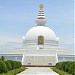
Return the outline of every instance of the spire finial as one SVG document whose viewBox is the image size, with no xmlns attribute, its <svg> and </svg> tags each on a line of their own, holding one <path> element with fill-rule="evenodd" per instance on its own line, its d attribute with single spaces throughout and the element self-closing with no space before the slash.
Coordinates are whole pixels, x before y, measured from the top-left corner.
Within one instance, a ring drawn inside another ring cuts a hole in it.
<svg viewBox="0 0 75 75">
<path fill-rule="evenodd" d="M 44 5 L 42 4 L 40 4 L 40 9 L 43 9 Z"/>
<path fill-rule="evenodd" d="M 45 26 L 46 20 L 43 9 L 44 5 L 42 4 L 40 4 L 39 8 L 40 6 L 40 9 L 38 13 L 37 20 L 36 19 L 37 26 Z"/>
</svg>

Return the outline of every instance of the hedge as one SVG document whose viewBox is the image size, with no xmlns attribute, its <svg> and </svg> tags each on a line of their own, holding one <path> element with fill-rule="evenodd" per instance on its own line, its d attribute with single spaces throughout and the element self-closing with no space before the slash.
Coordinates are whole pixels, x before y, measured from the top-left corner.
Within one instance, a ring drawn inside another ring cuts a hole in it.
<svg viewBox="0 0 75 75">
<path fill-rule="evenodd" d="M 59 69 L 60 70 L 67 72 L 70 74 L 75 75 L 75 61 L 68 61 L 64 62 L 61 62 L 57 63 L 55 67 Z"/>
<path fill-rule="evenodd" d="M 0 61 L 0 73 L 7 72 L 7 67 L 5 63 L 1 60 Z"/>
<path fill-rule="evenodd" d="M 21 62 L 17 61 L 9 60 L 8 61 L 11 65 L 12 66 L 12 70 L 15 69 L 20 68 L 22 66 Z"/>
<path fill-rule="evenodd" d="M 4 73 L 0 74 L 1 75 L 15 75 L 27 69 L 25 68 L 20 68 L 13 70 L 9 71 L 6 73 Z"/>
<path fill-rule="evenodd" d="M 11 65 L 8 61 L 5 61 L 3 62 L 7 65 L 6 69 L 7 67 L 7 71 L 8 71 L 12 70 L 12 66 Z"/>
<path fill-rule="evenodd" d="M 0 73 L 5 73 L 11 70 L 18 69 L 16 68 L 21 68 L 22 65 L 21 62 L 17 61 L 10 60 L 4 61 L 5 60 L 0 60 Z"/>
<path fill-rule="evenodd" d="M 20 68 L 22 66 L 21 62 L 17 61 L 14 61 L 16 65 L 16 68 Z"/>
</svg>

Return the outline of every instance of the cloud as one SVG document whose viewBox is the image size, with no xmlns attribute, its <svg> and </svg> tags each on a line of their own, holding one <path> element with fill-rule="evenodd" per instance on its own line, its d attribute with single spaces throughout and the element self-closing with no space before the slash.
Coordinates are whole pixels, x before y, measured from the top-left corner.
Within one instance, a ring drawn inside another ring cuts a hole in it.
<svg viewBox="0 0 75 75">
<path fill-rule="evenodd" d="M 22 37 L 18 36 L 14 36 L 4 35 L 6 36 L 2 35 L 0 37 L 0 53 L 6 53 L 6 52 L 15 48 L 17 48 L 21 47 L 22 43 Z"/>
<path fill-rule="evenodd" d="M 65 48 L 69 51 L 75 54 L 74 45 L 74 37 L 66 36 L 65 38 L 61 37 L 59 41 L 60 45 L 61 46 Z"/>
<path fill-rule="evenodd" d="M 3 45 L 8 42 L 12 42 L 21 43 L 22 42 L 22 38 L 18 36 L 0 36 L 0 46 Z"/>
</svg>

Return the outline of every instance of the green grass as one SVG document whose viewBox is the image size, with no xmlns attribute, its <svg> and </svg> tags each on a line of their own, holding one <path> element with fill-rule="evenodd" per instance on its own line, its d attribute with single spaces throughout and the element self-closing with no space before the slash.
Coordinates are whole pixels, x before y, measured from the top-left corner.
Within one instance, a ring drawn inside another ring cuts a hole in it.
<svg viewBox="0 0 75 75">
<path fill-rule="evenodd" d="M 9 71 L 6 73 L 4 73 L 0 74 L 1 75 L 15 75 L 27 69 L 28 68 L 17 68 L 19 69 Z"/>
<path fill-rule="evenodd" d="M 71 75 L 73 74 L 68 74 L 68 73 L 58 69 L 55 67 L 51 69 L 61 75 Z"/>
</svg>

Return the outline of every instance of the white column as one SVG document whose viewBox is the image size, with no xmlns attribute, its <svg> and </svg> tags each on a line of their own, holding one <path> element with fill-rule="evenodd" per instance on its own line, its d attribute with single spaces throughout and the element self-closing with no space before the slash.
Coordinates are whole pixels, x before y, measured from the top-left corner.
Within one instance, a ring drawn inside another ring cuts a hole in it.
<svg viewBox="0 0 75 75">
<path fill-rule="evenodd" d="M 24 64 L 24 57 L 25 57 L 23 52 L 22 63 L 23 66 Z"/>
<path fill-rule="evenodd" d="M 58 62 L 58 57 L 56 52 L 56 62 Z"/>
</svg>

